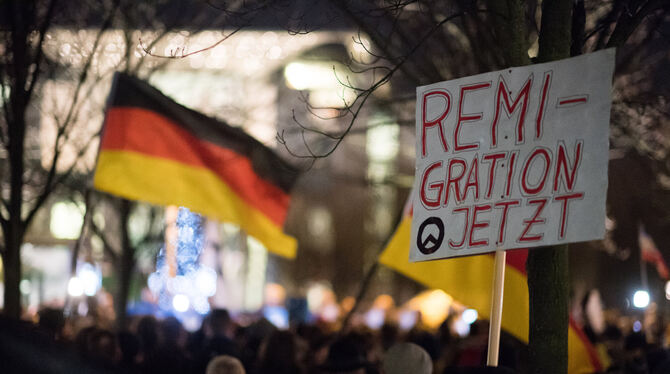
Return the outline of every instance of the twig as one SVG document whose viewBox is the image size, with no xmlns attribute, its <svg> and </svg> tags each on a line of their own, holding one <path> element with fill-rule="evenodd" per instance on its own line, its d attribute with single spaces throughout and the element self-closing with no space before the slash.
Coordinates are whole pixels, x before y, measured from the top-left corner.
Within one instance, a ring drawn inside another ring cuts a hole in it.
<svg viewBox="0 0 670 374">
<path fill-rule="evenodd" d="M 324 152 L 318 154 L 314 154 L 311 149 L 308 149 L 308 154 L 299 154 L 289 149 L 283 131 L 277 135 L 278 142 L 283 145 L 291 155 L 298 158 L 315 159 L 327 157 L 333 153 L 351 130 L 362 109 L 369 98 L 378 88 L 387 83 L 396 71 L 401 68 L 404 64 L 423 44 L 432 34 L 446 23 L 458 17 L 464 16 L 462 12 L 446 17 L 431 28 L 420 40 L 394 67 L 390 68 L 388 72 L 371 86 L 363 91 L 356 97 L 352 103 L 344 108 L 351 116 L 351 120 L 340 135 L 334 137 L 330 136 L 335 142 L 330 148 Z M 312 128 L 307 127 L 298 123 L 303 130 L 319 134 L 323 133 L 322 131 Z"/>
<path fill-rule="evenodd" d="M 234 30 L 220 39 L 218 41 L 211 45 L 192 52 L 186 52 L 186 47 L 180 47 L 170 51 L 170 55 L 161 55 L 155 54 L 145 47 L 143 42 L 141 38 L 139 40 L 140 45 L 144 52 L 148 55 L 159 58 L 180 59 L 188 57 L 205 51 L 210 50 L 216 47 L 231 37 L 243 28 L 245 26 L 239 26 Z"/>
</svg>

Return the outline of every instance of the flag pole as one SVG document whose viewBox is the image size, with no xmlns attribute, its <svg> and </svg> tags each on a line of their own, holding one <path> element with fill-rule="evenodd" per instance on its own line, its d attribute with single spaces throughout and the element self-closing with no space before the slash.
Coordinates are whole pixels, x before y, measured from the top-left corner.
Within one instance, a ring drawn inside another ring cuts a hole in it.
<svg viewBox="0 0 670 374">
<path fill-rule="evenodd" d="M 501 324 L 503 301 L 504 281 L 506 258 L 506 252 L 500 249 L 496 249 L 495 256 L 493 286 L 488 343 L 487 366 L 498 367 L 499 348 L 500 344 Z"/>
</svg>

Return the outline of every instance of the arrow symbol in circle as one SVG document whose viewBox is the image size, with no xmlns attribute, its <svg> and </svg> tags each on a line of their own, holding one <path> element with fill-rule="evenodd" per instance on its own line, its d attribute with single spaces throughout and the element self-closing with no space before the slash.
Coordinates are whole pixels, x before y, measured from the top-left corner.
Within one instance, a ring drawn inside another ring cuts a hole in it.
<svg viewBox="0 0 670 374">
<path fill-rule="evenodd" d="M 426 255 L 436 252 L 440 247 L 445 235 L 444 223 L 439 217 L 430 217 L 422 222 L 418 230 L 416 241 L 417 246 L 420 252 Z M 428 229 L 430 230 L 426 238 L 422 239 L 424 232 Z M 436 229 L 437 231 L 437 237 L 433 235 Z"/>
<path fill-rule="evenodd" d="M 431 234 L 430 233 L 424 242 L 423 241 L 423 246 L 428 248 L 428 244 L 432 244 L 430 247 L 436 246 L 434 245 L 437 244 L 438 239 Z"/>
</svg>

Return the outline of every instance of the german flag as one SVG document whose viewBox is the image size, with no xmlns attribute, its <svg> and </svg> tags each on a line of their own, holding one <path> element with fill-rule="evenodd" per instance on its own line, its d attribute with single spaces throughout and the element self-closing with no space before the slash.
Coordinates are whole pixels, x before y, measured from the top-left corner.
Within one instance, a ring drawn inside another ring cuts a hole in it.
<svg viewBox="0 0 670 374">
<path fill-rule="evenodd" d="M 409 254 L 411 231 L 411 205 L 408 204 L 401 222 L 386 248 L 379 258 L 379 262 L 429 287 L 442 289 L 460 302 L 477 310 L 482 318 L 489 319 L 494 267 L 494 256 L 490 254 L 414 263 L 409 262 Z M 505 273 L 503 313 L 501 323 L 503 329 L 524 343 L 528 343 L 529 319 L 529 299 L 525 266 L 528 249 L 507 251 Z M 596 351 L 578 326 L 570 319 L 568 338 L 568 374 L 579 374 L 599 372 L 603 370 L 601 362 Z"/>
<path fill-rule="evenodd" d="M 116 73 L 107 108 L 94 180 L 94 185 L 97 189 L 129 199 L 140 200 L 159 205 L 181 205 L 212 218 L 237 224 L 249 234 L 259 240 L 273 253 L 292 258 L 296 252 L 296 240 L 282 232 L 290 200 L 289 192 L 297 177 L 297 170 L 282 160 L 271 150 L 241 130 L 178 104 L 147 83 L 122 73 Z"/>
</svg>

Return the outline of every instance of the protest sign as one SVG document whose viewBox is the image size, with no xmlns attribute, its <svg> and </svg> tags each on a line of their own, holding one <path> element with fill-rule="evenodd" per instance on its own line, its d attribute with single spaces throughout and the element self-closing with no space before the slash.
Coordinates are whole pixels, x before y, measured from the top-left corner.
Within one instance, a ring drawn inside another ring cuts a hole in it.
<svg viewBox="0 0 670 374">
<path fill-rule="evenodd" d="M 490 252 L 495 250 L 531 247 L 599 239 L 604 236 L 611 90 L 615 51 L 611 49 L 555 62 L 506 69 L 417 88 L 416 123 L 416 166 L 410 260 L 419 261 Z"/>
</svg>

